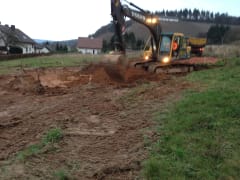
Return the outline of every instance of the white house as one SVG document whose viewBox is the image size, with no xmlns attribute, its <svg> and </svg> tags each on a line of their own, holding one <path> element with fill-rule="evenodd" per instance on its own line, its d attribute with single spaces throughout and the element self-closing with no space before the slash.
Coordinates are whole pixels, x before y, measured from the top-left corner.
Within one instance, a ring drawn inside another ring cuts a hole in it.
<svg viewBox="0 0 240 180">
<path fill-rule="evenodd" d="M 99 54 L 101 53 L 102 45 L 103 40 L 100 38 L 93 38 L 79 37 L 78 40 L 77 44 L 77 48 L 78 52 L 82 53 L 83 54 Z"/>
<path fill-rule="evenodd" d="M 28 36 L 20 30 L 14 27 L 16 26 L 12 25 L 11 26 L 5 25 L 1 25 L 0 23 L 0 52 L 2 49 L 2 52 L 5 51 L 8 53 L 17 54 L 28 54 L 35 53 L 35 45 L 36 43 Z"/>
<path fill-rule="evenodd" d="M 47 54 L 51 52 L 49 48 L 47 47 L 42 47 L 44 48 L 40 49 L 40 53 Z"/>
<path fill-rule="evenodd" d="M 47 54 L 51 52 L 51 50 L 46 44 L 45 46 L 40 44 L 36 44 L 35 47 L 35 53 L 40 54 Z"/>
</svg>

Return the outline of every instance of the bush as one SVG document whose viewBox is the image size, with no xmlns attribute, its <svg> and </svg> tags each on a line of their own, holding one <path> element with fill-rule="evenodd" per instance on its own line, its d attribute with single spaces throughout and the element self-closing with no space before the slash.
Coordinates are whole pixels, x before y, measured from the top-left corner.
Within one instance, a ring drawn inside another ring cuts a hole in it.
<svg viewBox="0 0 240 180">
<path fill-rule="evenodd" d="M 62 140 L 63 135 L 62 130 L 58 128 L 56 128 L 49 130 L 49 132 L 44 136 L 43 140 L 43 144 L 55 143 L 59 141 L 61 138 Z"/>
</svg>

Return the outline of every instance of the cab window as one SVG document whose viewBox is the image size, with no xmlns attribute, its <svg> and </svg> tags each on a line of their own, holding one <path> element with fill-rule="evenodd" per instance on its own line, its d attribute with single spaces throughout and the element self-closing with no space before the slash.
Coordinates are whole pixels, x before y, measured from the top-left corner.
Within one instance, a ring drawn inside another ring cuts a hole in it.
<svg viewBox="0 0 240 180">
<path fill-rule="evenodd" d="M 160 50 L 162 52 L 169 52 L 171 48 L 171 38 L 167 36 L 163 36 L 162 38 Z"/>
</svg>

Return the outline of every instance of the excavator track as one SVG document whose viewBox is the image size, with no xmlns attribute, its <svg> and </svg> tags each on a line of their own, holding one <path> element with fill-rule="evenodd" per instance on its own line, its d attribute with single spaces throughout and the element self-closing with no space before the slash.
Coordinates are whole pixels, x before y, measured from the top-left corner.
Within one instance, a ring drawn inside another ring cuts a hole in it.
<svg viewBox="0 0 240 180">
<path fill-rule="evenodd" d="M 194 69 L 193 65 L 185 65 L 180 64 L 176 65 L 162 66 L 159 67 L 159 66 L 155 69 L 155 73 L 160 74 L 160 73 L 171 74 L 179 74 L 192 72 Z"/>
<path fill-rule="evenodd" d="M 193 71 L 197 71 L 199 70 L 211 68 L 211 67 L 216 66 L 217 61 L 219 61 L 220 60 L 214 57 L 192 57 L 192 58 L 177 60 L 173 61 L 170 63 L 166 64 L 158 62 L 151 61 L 145 62 L 140 60 L 138 61 L 134 61 L 130 63 L 130 67 L 141 68 L 151 73 L 153 73 L 160 74 L 158 73 L 167 74 L 174 74 L 189 73 Z"/>
<path fill-rule="evenodd" d="M 176 63 L 176 62 L 168 64 L 165 64 L 157 62 L 134 62 L 130 63 L 130 67 L 141 68 L 151 73 L 161 74 L 159 73 L 166 74 L 178 74 L 191 72 L 195 69 L 193 64 L 181 63 Z"/>
<path fill-rule="evenodd" d="M 167 74 L 175 74 L 188 73 L 194 71 L 194 65 L 190 64 L 173 63 L 167 64 L 163 64 L 155 63 L 157 64 L 153 64 L 148 67 L 148 72 L 153 72 L 158 74 L 162 73 Z"/>
</svg>

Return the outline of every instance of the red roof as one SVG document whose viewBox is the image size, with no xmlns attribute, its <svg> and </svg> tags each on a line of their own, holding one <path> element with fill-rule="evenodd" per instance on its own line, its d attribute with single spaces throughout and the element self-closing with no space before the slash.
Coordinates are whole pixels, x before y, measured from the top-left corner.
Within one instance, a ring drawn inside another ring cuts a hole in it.
<svg viewBox="0 0 240 180">
<path fill-rule="evenodd" d="M 102 49 L 102 41 L 104 41 L 100 38 L 93 38 L 79 37 L 78 39 L 77 48 L 81 48 L 92 49 Z"/>
</svg>

